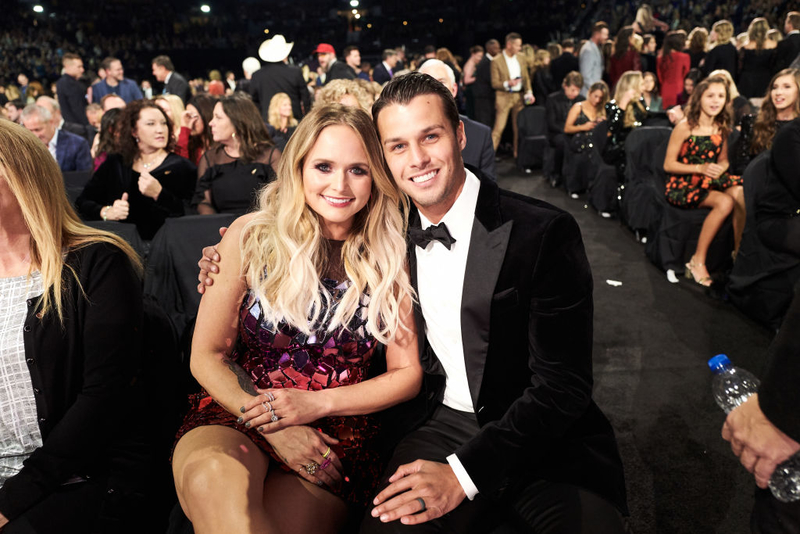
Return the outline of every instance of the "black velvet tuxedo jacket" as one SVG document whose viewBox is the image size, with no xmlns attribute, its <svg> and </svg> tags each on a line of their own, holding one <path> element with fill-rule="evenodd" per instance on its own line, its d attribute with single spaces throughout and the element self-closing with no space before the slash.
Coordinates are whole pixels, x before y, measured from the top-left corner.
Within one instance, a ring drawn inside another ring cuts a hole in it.
<svg viewBox="0 0 800 534">
<path fill-rule="evenodd" d="M 544 480 L 574 484 L 597 493 L 627 513 L 623 471 L 611 425 L 592 399 L 592 361 L 593 281 L 578 226 L 571 215 L 549 204 L 504 190 L 472 168 L 481 181 L 465 274 L 461 313 L 461 329 L 468 380 L 476 416 L 481 429 L 475 437 L 455 452 L 481 494 L 493 499 L 502 499 L 506 491 L 514 491 L 527 482 Z M 442 399 L 445 377 L 443 367 L 425 339 L 424 319 L 418 306 L 416 315 L 425 380 L 421 394 L 428 415 Z M 416 255 L 412 244 L 408 246 L 412 284 L 417 287 Z M 418 213 L 413 209 L 409 225 L 420 225 Z"/>
</svg>

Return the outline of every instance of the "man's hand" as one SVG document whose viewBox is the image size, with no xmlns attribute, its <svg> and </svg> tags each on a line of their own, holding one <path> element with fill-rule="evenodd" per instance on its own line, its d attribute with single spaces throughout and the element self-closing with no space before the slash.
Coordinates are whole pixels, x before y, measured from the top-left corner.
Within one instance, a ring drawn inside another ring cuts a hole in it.
<svg viewBox="0 0 800 534">
<path fill-rule="evenodd" d="M 747 470 L 755 475 L 757 485 L 761 488 L 766 488 L 775 468 L 800 450 L 800 444 L 786 435 L 776 427 L 765 417 L 758 404 L 757 394 L 754 394 L 729 414 L 723 427 L 722 434 L 723 439 L 731 442 L 731 449 L 739 458 L 741 463 Z"/>
<path fill-rule="evenodd" d="M 213 285 L 213 280 L 210 276 L 210 273 L 217 273 L 219 269 L 217 265 L 221 261 L 215 245 L 203 248 L 201 259 L 197 262 L 200 268 L 200 272 L 198 276 L 199 283 L 197 287 L 197 292 L 204 295 L 205 287 Z M 222 227 L 219 229 L 220 237 L 223 237 L 227 230 L 227 227 Z"/>
<path fill-rule="evenodd" d="M 400 466 L 389 480 L 390 485 L 377 495 L 373 502 L 376 506 L 371 513 L 373 517 L 379 517 L 383 523 L 400 519 L 401 523 L 408 525 L 423 523 L 442 516 L 453 510 L 467 497 L 449 464 L 422 460 L 418 460 L 412 463 Z M 423 506 L 419 499 L 424 499 L 425 507 L 423 512 Z"/>
</svg>

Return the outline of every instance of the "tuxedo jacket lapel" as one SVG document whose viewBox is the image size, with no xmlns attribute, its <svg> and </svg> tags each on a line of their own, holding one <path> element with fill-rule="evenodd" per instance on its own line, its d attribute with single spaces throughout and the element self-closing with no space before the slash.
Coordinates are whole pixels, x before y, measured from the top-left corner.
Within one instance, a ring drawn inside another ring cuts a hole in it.
<svg viewBox="0 0 800 534">
<path fill-rule="evenodd" d="M 497 185 L 482 177 L 474 222 L 471 235 L 462 295 L 461 320 L 462 340 L 467 374 L 473 406 L 478 411 L 478 398 L 482 382 L 489 344 L 489 330 L 491 309 L 494 292 L 504 260 L 511 232 L 513 221 L 502 222 L 499 207 L 499 191 Z"/>
</svg>

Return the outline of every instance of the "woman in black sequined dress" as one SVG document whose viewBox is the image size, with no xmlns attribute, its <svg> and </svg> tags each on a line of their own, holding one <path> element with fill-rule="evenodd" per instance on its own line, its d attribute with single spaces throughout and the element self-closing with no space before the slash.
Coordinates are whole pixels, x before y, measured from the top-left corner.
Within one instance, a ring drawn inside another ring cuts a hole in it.
<svg viewBox="0 0 800 534">
<path fill-rule="evenodd" d="M 595 149 L 594 128 L 606 118 L 605 111 L 605 106 L 609 99 L 609 90 L 606 82 L 598 81 L 591 86 L 586 100 L 573 105 L 568 114 L 563 131 L 568 137 L 567 147 L 571 156 L 565 158 L 564 169 L 564 179 L 569 194 L 574 195 L 587 189 L 592 174 L 591 169 L 595 168 L 597 163 L 592 161 L 596 153 Z"/>
<path fill-rule="evenodd" d="M 405 221 L 399 208 L 402 198 L 385 169 L 381 148 L 369 116 L 363 110 L 336 105 L 316 107 L 301 123 L 282 157 L 277 180 L 260 194 L 260 210 L 236 220 L 219 245 L 220 274 L 201 302 L 193 341 L 191 368 L 204 390 L 191 399 L 192 407 L 179 432 L 172 460 L 178 499 L 197 532 L 339 532 L 350 508 L 368 504 L 382 467 L 374 443 L 379 428 L 370 414 L 416 396 L 422 376 L 411 309 L 412 292 L 405 263 Z M 367 369 L 378 342 L 386 345 L 386 373 L 367 380 Z"/>
</svg>

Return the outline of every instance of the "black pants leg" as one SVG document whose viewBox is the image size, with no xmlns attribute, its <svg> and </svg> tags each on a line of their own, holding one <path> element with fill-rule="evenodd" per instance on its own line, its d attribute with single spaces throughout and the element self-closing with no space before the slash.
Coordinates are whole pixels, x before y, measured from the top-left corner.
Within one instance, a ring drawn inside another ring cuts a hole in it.
<svg viewBox="0 0 800 534">
<path fill-rule="evenodd" d="M 751 516 L 751 534 L 800 534 L 800 502 L 784 503 L 777 500 L 768 489 L 756 489 L 754 506 Z"/>
</svg>

